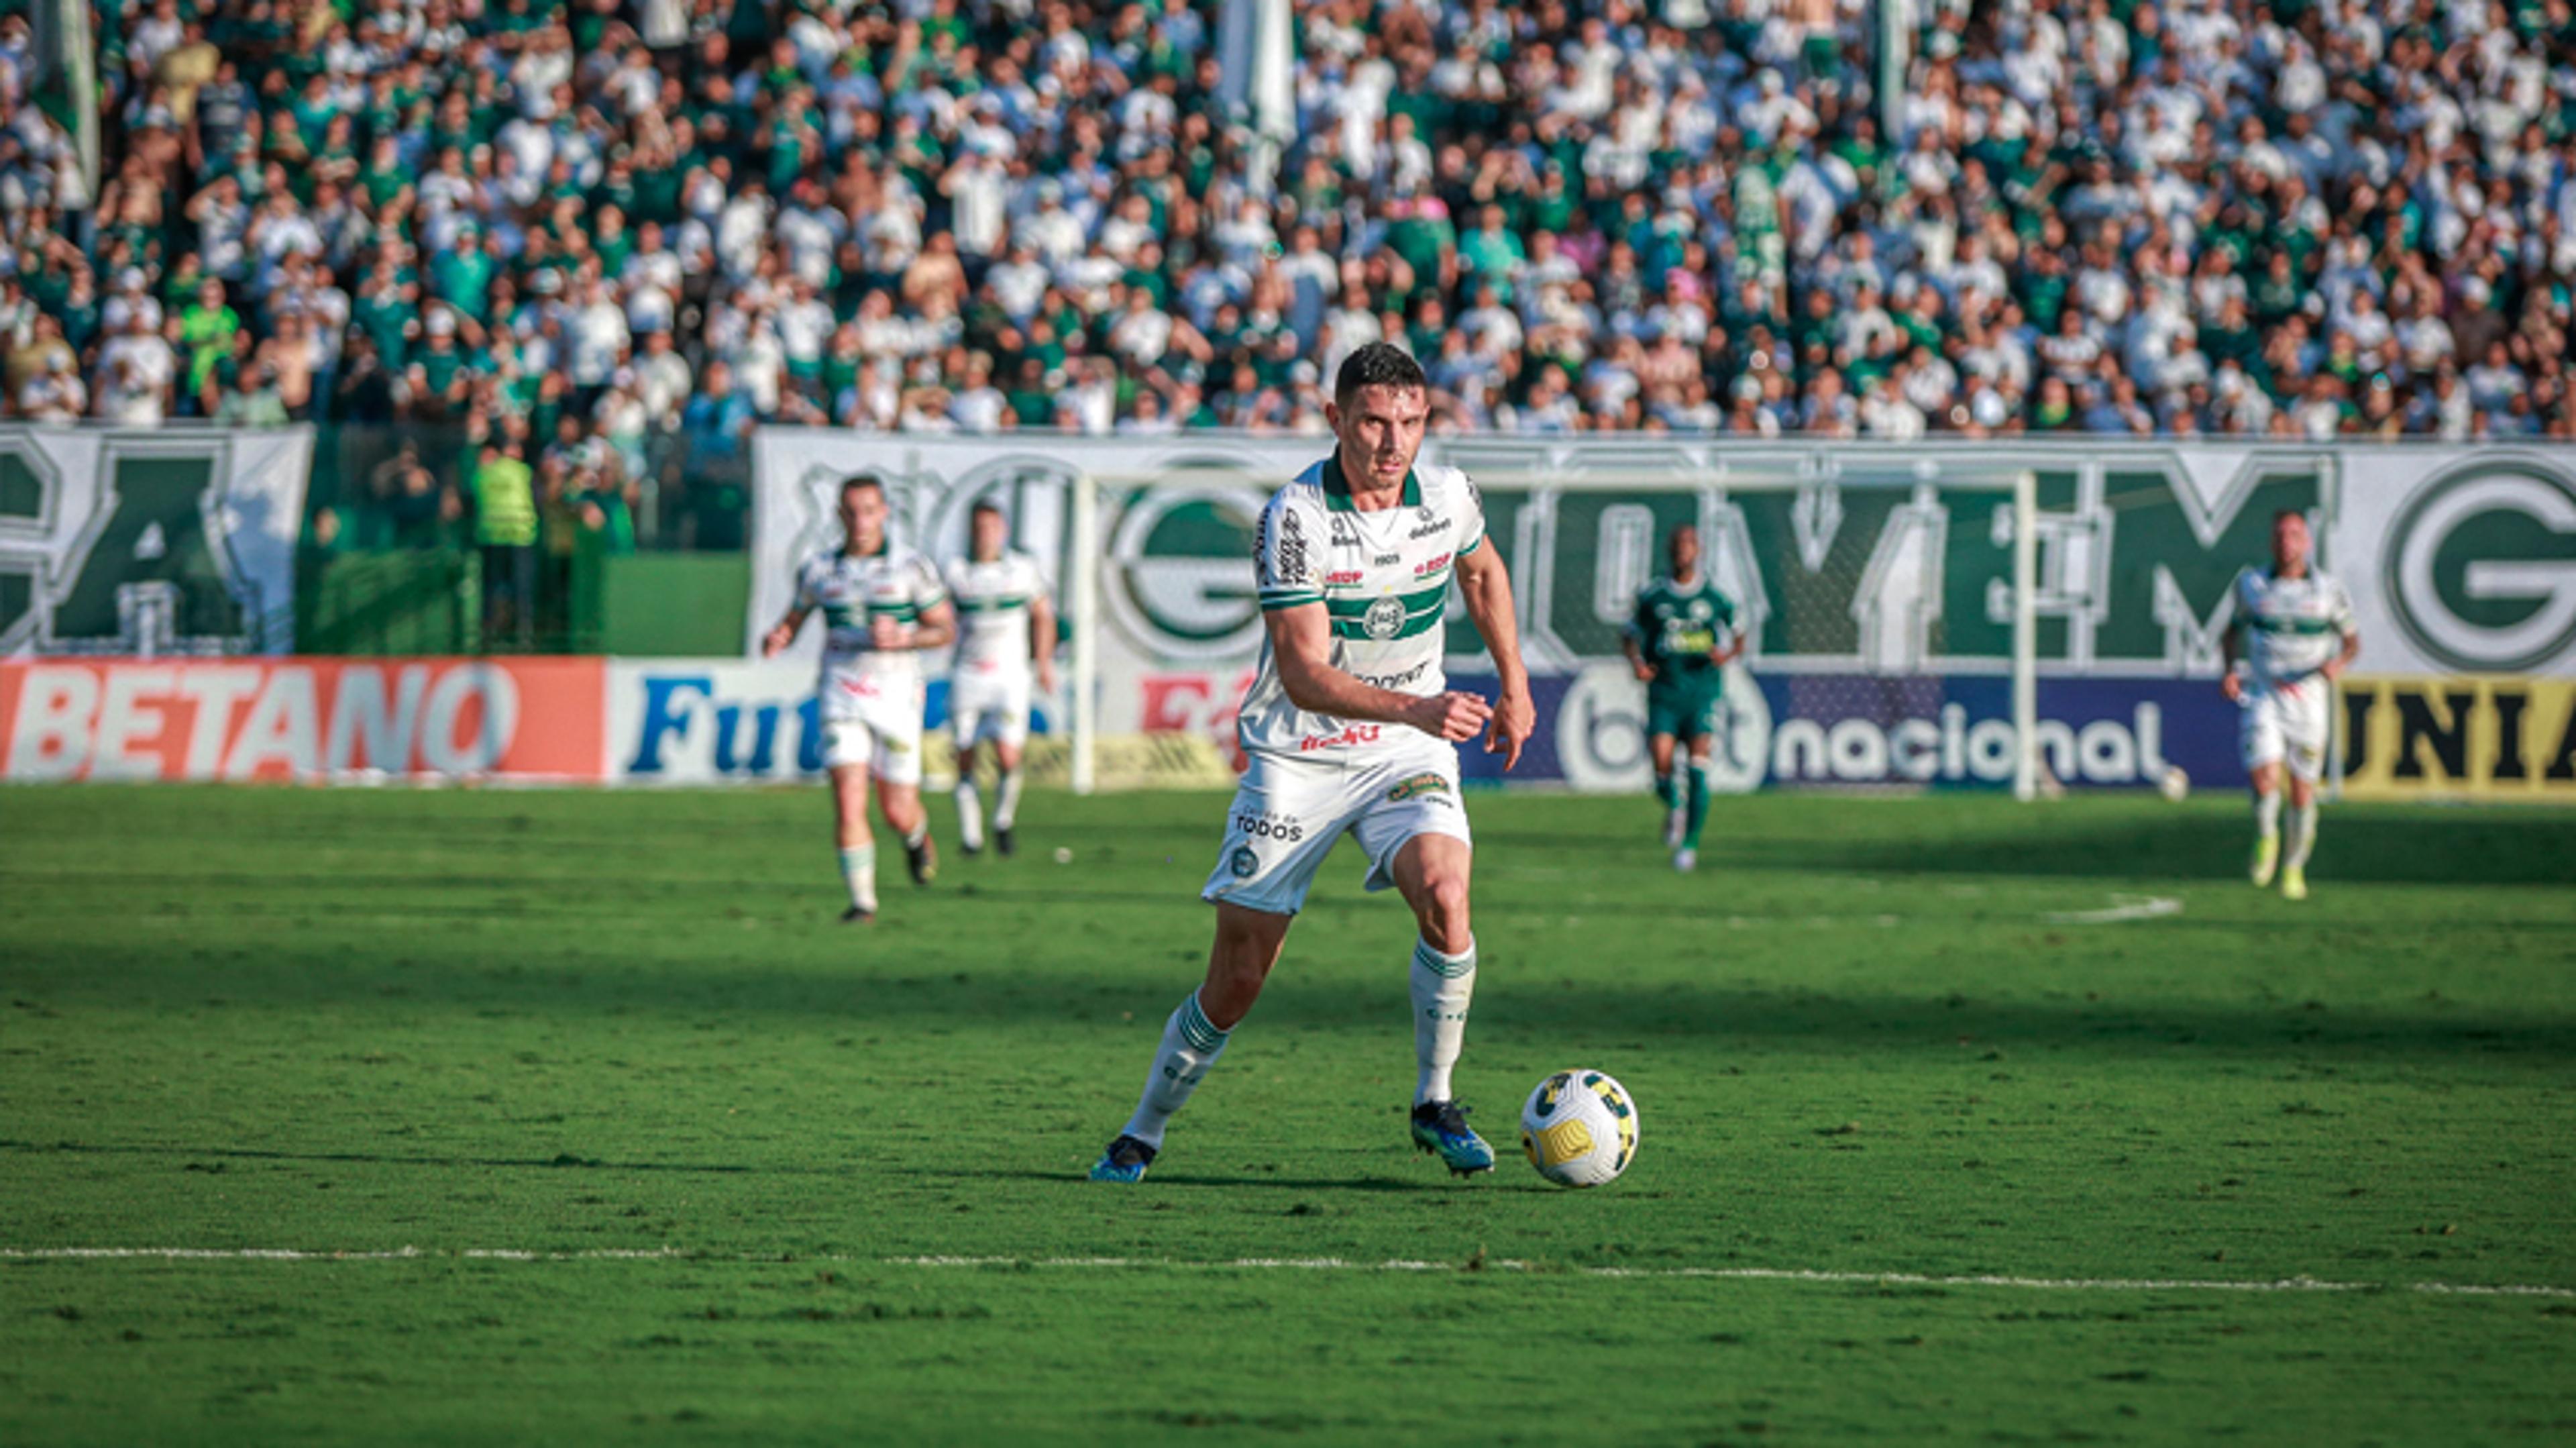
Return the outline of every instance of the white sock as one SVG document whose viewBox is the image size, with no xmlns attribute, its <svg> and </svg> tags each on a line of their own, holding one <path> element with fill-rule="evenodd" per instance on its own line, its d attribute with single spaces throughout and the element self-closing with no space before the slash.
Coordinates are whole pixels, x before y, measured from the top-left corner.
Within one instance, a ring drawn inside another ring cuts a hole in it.
<svg viewBox="0 0 2576 1448">
<path fill-rule="evenodd" d="M 2287 868 L 2302 871 L 2312 852 L 2316 837 L 2318 808 L 2312 800 L 2308 805 L 2294 807 L 2290 810 L 2287 837 Z"/>
<path fill-rule="evenodd" d="M 1013 768 L 1002 773 L 994 818 L 995 828 L 1007 830 L 1013 827 L 1023 782 L 1023 768 Z"/>
<path fill-rule="evenodd" d="M 1195 991 L 1183 1001 L 1167 1021 L 1144 1091 L 1124 1133 L 1159 1149 L 1170 1119 L 1185 1103 L 1224 1050 L 1230 1033 L 1217 1030 L 1205 1015 Z"/>
<path fill-rule="evenodd" d="M 2257 795 L 2255 809 L 2259 835 L 2266 838 L 2273 837 L 2279 833 L 2282 803 L 2280 793 Z"/>
<path fill-rule="evenodd" d="M 872 843 L 839 849 L 838 858 L 853 907 L 874 913 L 878 904 L 875 886 L 875 852 Z"/>
<path fill-rule="evenodd" d="M 1476 976 L 1476 954 L 1472 939 L 1465 953 L 1454 956 L 1443 954 L 1419 939 L 1413 951 L 1410 976 L 1418 1068 L 1416 1103 L 1452 1100 L 1451 1074 L 1463 1050 L 1463 1038 Z"/>
<path fill-rule="evenodd" d="M 911 830 L 904 833 L 902 837 L 907 850 L 916 849 L 928 838 L 929 828 L 925 812 L 925 818 Z"/>
<path fill-rule="evenodd" d="M 959 818 L 959 839 L 962 846 L 969 851 L 979 849 L 983 841 L 981 807 L 978 789 L 972 778 L 961 766 L 961 773 L 954 791 Z"/>
</svg>

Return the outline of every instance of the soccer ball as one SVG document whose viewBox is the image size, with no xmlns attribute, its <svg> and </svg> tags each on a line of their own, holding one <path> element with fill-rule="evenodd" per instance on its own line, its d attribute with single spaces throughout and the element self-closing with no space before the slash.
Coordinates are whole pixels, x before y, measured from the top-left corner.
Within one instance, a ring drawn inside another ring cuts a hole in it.
<svg viewBox="0 0 2576 1448">
<path fill-rule="evenodd" d="M 1639 1120 L 1633 1100 L 1618 1081 L 1594 1069 L 1558 1072 L 1540 1083 L 1526 1101 L 1521 1116 L 1521 1140 L 1527 1156 L 1540 1175 L 1562 1186 L 1583 1187 L 1603 1185 L 1617 1178 L 1635 1158 Z"/>
<path fill-rule="evenodd" d="M 2178 803 L 2186 799 L 2190 789 L 2189 776 L 2179 767 L 2169 766 L 2157 783 L 2164 797 Z"/>
</svg>

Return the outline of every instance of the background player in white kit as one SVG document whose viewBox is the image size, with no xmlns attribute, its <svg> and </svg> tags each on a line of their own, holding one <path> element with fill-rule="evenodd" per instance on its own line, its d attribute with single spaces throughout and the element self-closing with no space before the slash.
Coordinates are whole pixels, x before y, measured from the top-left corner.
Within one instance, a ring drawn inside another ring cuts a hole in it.
<svg viewBox="0 0 2576 1448">
<path fill-rule="evenodd" d="M 2225 694 L 2243 709 L 2239 738 L 2255 801 L 2258 835 L 2250 873 L 2256 887 L 2269 886 L 2278 866 L 2283 894 L 2291 900 L 2305 899 L 2304 868 L 2316 842 L 2317 810 L 2314 795 L 2329 745 L 2335 681 L 2354 659 L 2361 645 L 2350 600 L 2339 582 L 2313 568 L 2310 528 L 2303 514 L 2285 510 L 2274 517 L 2272 569 L 2242 573 L 2235 586 L 2233 617 L 2224 638 Z M 2290 806 L 2286 862 L 2281 847 L 2281 789 L 2286 771 Z"/>
<path fill-rule="evenodd" d="M 1257 672 L 1239 711 L 1239 738 L 1250 761 L 1227 819 L 1227 834 L 1202 895 L 1217 911 L 1206 981 L 1168 1019 L 1135 1114 L 1092 1171 L 1094 1180 L 1138 1182 L 1159 1151 L 1167 1124 L 1224 1050 L 1229 1033 L 1255 1003 L 1315 873 L 1341 834 L 1354 833 L 1369 859 L 1368 889 L 1398 888 L 1418 919 L 1410 976 L 1418 1071 L 1412 1139 L 1459 1174 L 1492 1168 L 1492 1149 L 1467 1126 L 1450 1087 L 1475 981 L 1476 953 L 1469 917 L 1470 836 L 1459 787 L 1456 743 L 1481 733 L 1509 770 L 1532 729 L 1534 711 L 1518 649 L 1511 587 L 1497 547 L 1486 546 L 1480 497 L 1456 468 L 1413 466 L 1428 420 L 1427 382 L 1417 362 L 1397 346 L 1371 342 L 1343 362 L 1327 413 L 1340 447 L 1275 495 L 1261 516 L 1255 565 L 1266 634 Z M 1446 689 L 1444 608 L 1452 577 L 1501 681 L 1497 701 Z"/>
<path fill-rule="evenodd" d="M 972 856 L 983 847 L 983 825 L 974 761 L 979 744 L 993 756 L 997 785 L 993 823 L 996 848 L 1002 856 L 1013 854 L 1016 810 L 1021 793 L 1023 752 L 1029 730 L 1033 683 L 1040 697 L 1052 698 L 1055 688 L 1055 621 L 1042 568 L 1032 555 L 1006 547 L 1008 524 L 997 503 L 983 499 L 970 512 L 970 553 L 948 564 L 945 581 L 959 618 L 948 704 L 957 755 L 956 799 L 962 848 Z"/>
<path fill-rule="evenodd" d="M 840 548 L 811 557 L 798 571 L 794 603 L 764 640 L 764 657 L 787 649 L 810 613 L 820 609 L 826 621 L 825 648 L 817 687 L 836 816 L 837 856 L 851 900 L 843 920 L 865 924 L 877 912 L 874 843 L 866 815 L 871 774 L 884 823 L 901 837 L 914 883 L 926 884 L 936 872 L 936 856 L 919 793 L 924 686 L 918 651 L 943 646 L 955 637 L 954 614 L 938 576 L 926 557 L 887 538 L 888 506 L 882 482 L 864 473 L 845 480 L 838 493 L 838 512 L 846 535 Z"/>
</svg>

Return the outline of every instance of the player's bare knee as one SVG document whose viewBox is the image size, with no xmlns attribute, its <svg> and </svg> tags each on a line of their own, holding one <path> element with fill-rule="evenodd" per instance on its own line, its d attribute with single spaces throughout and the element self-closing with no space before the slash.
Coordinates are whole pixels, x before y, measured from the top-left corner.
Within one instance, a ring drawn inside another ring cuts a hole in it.
<svg viewBox="0 0 2576 1448">
<path fill-rule="evenodd" d="M 1423 938 L 1444 953 L 1463 954 L 1472 938 L 1468 879 L 1463 872 L 1439 871 L 1427 876 L 1418 894 L 1416 911 Z"/>
</svg>

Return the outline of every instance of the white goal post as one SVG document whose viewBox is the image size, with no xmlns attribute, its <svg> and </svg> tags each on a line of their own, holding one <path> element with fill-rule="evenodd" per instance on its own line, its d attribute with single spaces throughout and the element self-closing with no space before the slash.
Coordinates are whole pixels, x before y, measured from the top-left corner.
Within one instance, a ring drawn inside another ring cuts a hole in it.
<svg viewBox="0 0 2576 1448">
<path fill-rule="evenodd" d="M 1783 756 L 1930 761 L 1925 771 L 1871 781 L 1901 786 L 1910 778 L 1966 779 L 1957 757 L 1972 753 L 1976 780 L 2009 786 L 2024 801 L 2039 795 L 2037 666 L 2040 563 L 2036 474 L 1989 457 L 1946 457 L 1933 448 L 1841 455 L 1821 469 L 1814 450 L 1785 445 L 1668 467 L 1478 467 L 1474 448 L 1452 442 L 1437 460 L 1465 467 L 1485 499 L 1489 532 L 1512 565 L 1526 661 L 1536 679 L 1598 674 L 1617 661 L 1616 622 L 1637 587 L 1662 570 L 1662 537 L 1676 521 L 1698 526 L 1714 580 L 1738 604 L 1747 633 L 1743 686 L 1793 701 Z M 1070 785 L 1080 794 L 1100 788 L 1099 741 L 1124 719 L 1104 716 L 1104 689 L 1131 691 L 1160 668 L 1198 669 L 1205 689 L 1229 688 L 1258 654 L 1248 537 L 1259 506 L 1282 481 L 1273 473 L 1217 464 L 1134 471 L 1075 471 L 1068 496 L 1066 598 L 1070 632 Z M 1167 519 L 1176 494 L 1203 501 L 1201 525 L 1239 528 L 1245 541 L 1238 570 L 1221 559 L 1140 559 L 1141 508 Z M 1184 660 L 1151 657 L 1158 645 L 1131 626 L 1142 590 L 1161 587 L 1220 617 Z M 1965 682 L 1994 702 L 1994 717 L 1971 734 L 1948 716 L 1966 711 L 1940 703 L 1949 684 Z M 1472 634 L 1451 634 L 1453 672 L 1481 672 Z M 1924 703 L 1946 722 L 1927 739 Z M 1590 784 L 1567 763 L 1563 783 Z"/>
</svg>

